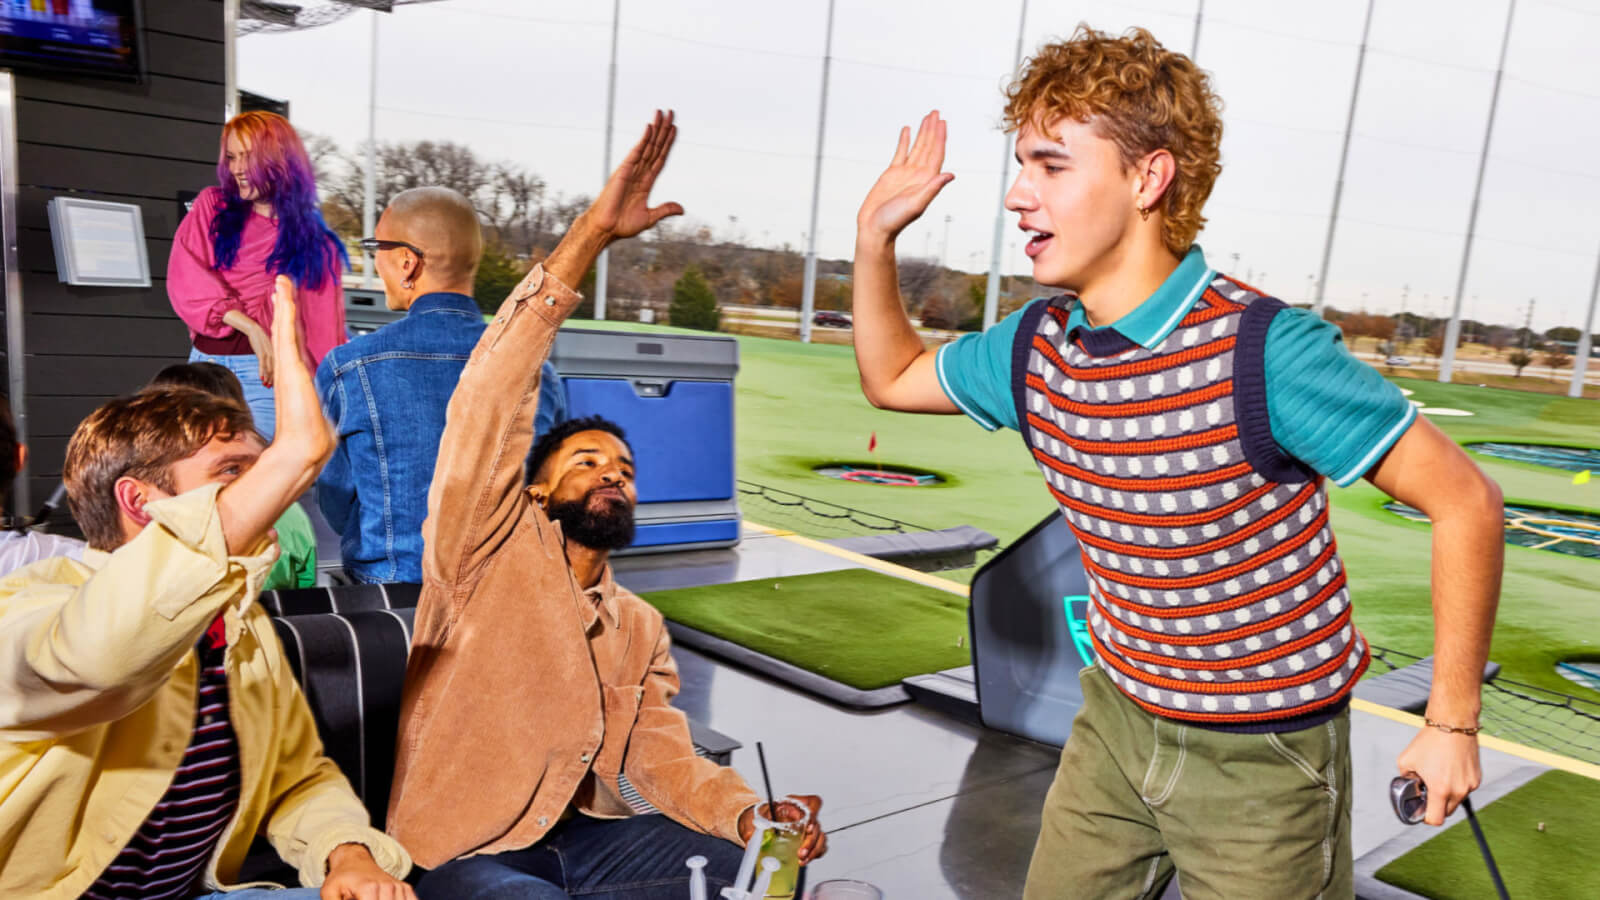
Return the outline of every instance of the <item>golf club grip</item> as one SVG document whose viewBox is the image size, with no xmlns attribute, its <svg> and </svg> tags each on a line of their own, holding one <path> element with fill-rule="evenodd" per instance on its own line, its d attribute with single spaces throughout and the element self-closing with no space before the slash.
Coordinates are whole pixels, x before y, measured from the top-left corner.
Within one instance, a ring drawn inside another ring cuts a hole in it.
<svg viewBox="0 0 1600 900">
<path fill-rule="evenodd" d="M 1468 820 L 1488 869 L 1500 900 L 1510 900 L 1509 895 L 1472 806 L 1469 798 L 1463 798 L 1462 805 L 1467 815 Z"/>
</svg>

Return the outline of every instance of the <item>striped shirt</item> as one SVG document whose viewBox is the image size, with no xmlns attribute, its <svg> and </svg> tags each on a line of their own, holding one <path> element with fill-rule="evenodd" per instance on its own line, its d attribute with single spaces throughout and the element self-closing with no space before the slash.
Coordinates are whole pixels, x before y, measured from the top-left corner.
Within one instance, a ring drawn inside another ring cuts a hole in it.
<svg viewBox="0 0 1600 900">
<path fill-rule="evenodd" d="M 120 900 L 125 897 L 146 900 L 175 900 L 199 894 L 208 862 L 237 811 L 240 787 L 239 749 L 229 716 L 225 652 L 219 619 L 199 642 L 200 673 L 195 727 L 171 785 L 125 848 L 82 896 L 86 900 Z"/>
</svg>

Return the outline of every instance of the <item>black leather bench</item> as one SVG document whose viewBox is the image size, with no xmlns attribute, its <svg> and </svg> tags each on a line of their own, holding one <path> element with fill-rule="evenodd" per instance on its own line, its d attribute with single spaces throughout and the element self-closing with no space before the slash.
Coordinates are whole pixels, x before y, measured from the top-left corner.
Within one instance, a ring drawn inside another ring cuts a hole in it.
<svg viewBox="0 0 1600 900">
<path fill-rule="evenodd" d="M 269 614 L 292 669 L 305 694 L 327 755 L 340 767 L 371 814 L 375 827 L 383 828 L 389 798 L 402 689 L 420 586 L 413 584 L 367 585 L 363 584 L 263 592 L 259 601 Z M 725 766 L 740 743 L 690 719 L 696 752 Z M 284 868 L 266 841 L 259 841 L 244 871 L 254 878 L 294 884 L 294 874 Z M 639 812 L 655 812 L 627 783 L 623 777 L 624 798 Z"/>
</svg>

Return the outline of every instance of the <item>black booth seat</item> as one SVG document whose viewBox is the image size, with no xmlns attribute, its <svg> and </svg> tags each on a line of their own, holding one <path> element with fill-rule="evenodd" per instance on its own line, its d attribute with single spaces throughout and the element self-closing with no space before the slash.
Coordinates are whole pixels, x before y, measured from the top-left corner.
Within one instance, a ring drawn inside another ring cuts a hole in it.
<svg viewBox="0 0 1600 900">
<path fill-rule="evenodd" d="M 265 591 L 260 596 L 260 602 L 269 615 L 275 617 L 325 613 L 344 613 L 374 610 L 391 610 L 415 608 L 419 600 L 421 585 L 412 583 L 394 583 L 390 584 L 354 584 Z"/>
<path fill-rule="evenodd" d="M 327 755 L 340 767 L 370 812 L 376 827 L 382 827 L 389 799 L 403 685 L 415 608 L 404 608 L 283 616 L 272 620 L 291 667 L 304 690 Z"/>
<path fill-rule="evenodd" d="M 390 793 L 401 696 L 420 586 L 413 584 L 353 585 L 263 592 L 260 601 L 270 616 L 291 668 L 303 688 L 326 753 L 345 774 L 370 813 L 375 826 L 383 828 Z M 697 753 L 726 766 L 740 743 L 692 720 L 689 724 Z M 270 847 L 261 841 L 244 871 L 256 878 L 280 881 L 285 877 Z M 624 798 L 639 812 L 655 811 L 624 780 Z"/>
</svg>

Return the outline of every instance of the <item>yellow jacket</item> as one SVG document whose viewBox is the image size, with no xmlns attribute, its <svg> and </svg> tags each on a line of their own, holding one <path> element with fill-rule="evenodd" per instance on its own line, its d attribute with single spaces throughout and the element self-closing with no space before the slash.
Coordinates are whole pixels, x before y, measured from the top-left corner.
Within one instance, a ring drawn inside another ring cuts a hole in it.
<svg viewBox="0 0 1600 900">
<path fill-rule="evenodd" d="M 76 898 L 95 881 L 145 821 L 172 779 L 193 730 L 198 676 L 195 643 L 220 611 L 225 616 L 230 716 L 237 736 L 242 770 L 239 808 L 204 874 L 207 888 L 231 888 L 253 838 L 261 830 L 308 887 L 322 883 L 329 853 L 341 843 L 363 843 L 383 869 L 402 878 L 412 863 L 398 843 L 377 831 L 340 770 L 324 754 L 312 717 L 266 614 L 254 602 L 262 579 L 277 556 L 276 547 L 264 541 L 254 556 L 229 556 L 216 509 L 217 484 L 146 506 L 153 521 L 132 541 L 110 554 L 89 550 L 81 563 L 63 557 L 41 561 L 0 580 L 0 897 Z"/>
</svg>

